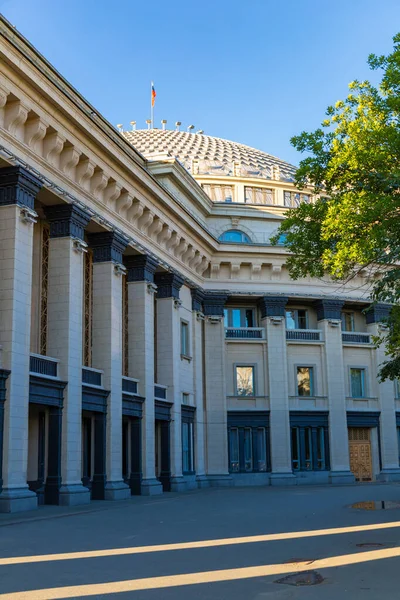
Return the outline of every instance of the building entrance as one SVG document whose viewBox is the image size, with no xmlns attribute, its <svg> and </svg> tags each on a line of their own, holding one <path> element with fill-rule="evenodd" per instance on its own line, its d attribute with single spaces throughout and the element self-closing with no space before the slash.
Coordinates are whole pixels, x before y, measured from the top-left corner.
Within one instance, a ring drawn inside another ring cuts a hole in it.
<svg viewBox="0 0 400 600">
<path fill-rule="evenodd" d="M 372 481 L 372 459 L 370 435 L 370 428 L 360 428 L 356 427 L 348 429 L 349 443 L 350 469 L 354 474 L 356 481 Z"/>
</svg>

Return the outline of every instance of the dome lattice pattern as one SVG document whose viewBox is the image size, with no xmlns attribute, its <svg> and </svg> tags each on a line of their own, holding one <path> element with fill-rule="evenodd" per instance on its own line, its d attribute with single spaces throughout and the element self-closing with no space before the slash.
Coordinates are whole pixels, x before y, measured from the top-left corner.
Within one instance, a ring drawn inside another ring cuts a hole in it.
<svg viewBox="0 0 400 600">
<path fill-rule="evenodd" d="M 124 136 L 140 152 L 145 155 L 168 153 L 171 156 L 175 157 L 186 169 L 195 175 L 215 175 L 270 179 L 278 179 L 284 181 L 293 181 L 296 168 L 288 163 L 266 153 L 242 144 L 202 134 L 158 129 L 144 129 L 124 132 Z"/>
</svg>

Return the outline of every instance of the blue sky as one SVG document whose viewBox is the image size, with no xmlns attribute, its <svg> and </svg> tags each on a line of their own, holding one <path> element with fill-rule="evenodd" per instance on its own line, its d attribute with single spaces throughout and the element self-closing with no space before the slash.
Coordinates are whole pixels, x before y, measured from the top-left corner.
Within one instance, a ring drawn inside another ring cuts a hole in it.
<svg viewBox="0 0 400 600">
<path fill-rule="evenodd" d="M 290 145 L 290 137 L 304 130 L 313 130 L 321 123 L 327 106 L 346 95 L 348 83 L 353 79 L 376 78 L 365 63 L 369 53 L 388 53 L 392 46 L 392 37 L 400 28 L 400 0 L 289 0 L 279 2 L 275 0 L 155 0 L 146 2 L 134 0 L 67 0 L 0 0 L 0 11 L 112 124 L 123 123 L 126 129 L 132 119 L 143 128 L 150 112 L 150 81 L 154 81 L 156 90 L 155 125 L 159 126 L 161 119 L 168 119 L 168 129 L 178 120 L 186 127 L 191 124 L 211 135 L 233 140 L 250 145 L 297 164 L 301 157 Z"/>
</svg>

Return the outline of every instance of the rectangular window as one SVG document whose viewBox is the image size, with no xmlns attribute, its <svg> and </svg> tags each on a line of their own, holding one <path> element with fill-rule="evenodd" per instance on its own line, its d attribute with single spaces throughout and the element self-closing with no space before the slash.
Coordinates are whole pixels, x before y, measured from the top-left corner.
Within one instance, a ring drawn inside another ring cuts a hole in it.
<svg viewBox="0 0 400 600">
<path fill-rule="evenodd" d="M 190 404 L 189 400 L 190 396 L 188 393 L 182 393 L 182 404 L 187 405 L 189 405 Z"/>
<path fill-rule="evenodd" d="M 244 462 L 245 472 L 249 472 L 253 471 L 253 467 L 252 444 L 252 428 L 244 428 Z"/>
<path fill-rule="evenodd" d="M 325 433 L 323 427 L 319 427 L 317 433 L 317 458 L 318 464 L 317 466 L 318 470 L 325 470 L 326 466 L 325 455 Z"/>
<path fill-rule="evenodd" d="M 396 399 L 400 399 L 400 381 L 398 378 L 394 380 L 395 390 L 395 397 Z"/>
<path fill-rule="evenodd" d="M 308 329 L 308 311 L 305 309 L 296 309 L 294 310 L 286 310 L 286 329 Z"/>
<path fill-rule="evenodd" d="M 224 321 L 225 327 L 231 327 L 238 328 L 245 327 L 249 328 L 255 326 L 255 312 L 253 308 L 235 308 L 224 308 Z"/>
<path fill-rule="evenodd" d="M 237 428 L 229 428 L 229 450 L 230 472 L 239 472 L 239 437 Z"/>
<path fill-rule="evenodd" d="M 236 376 L 236 392 L 238 396 L 255 396 L 254 373 L 254 366 L 235 366 Z"/>
<path fill-rule="evenodd" d="M 266 459 L 266 431 L 264 427 L 260 427 L 256 429 L 257 441 L 257 468 L 258 472 L 264 472 L 267 470 Z"/>
<path fill-rule="evenodd" d="M 400 464 L 400 427 L 397 427 L 397 434 L 398 446 L 399 462 L 399 466 Z"/>
<path fill-rule="evenodd" d="M 182 469 L 184 473 L 193 472 L 194 470 L 194 434 L 193 423 L 184 421 L 182 423 Z"/>
<path fill-rule="evenodd" d="M 310 203 L 311 199 L 311 195 L 296 192 L 288 191 L 284 191 L 284 206 L 289 207 L 298 207 L 302 203 Z"/>
<path fill-rule="evenodd" d="M 247 187 L 246 185 L 245 190 L 245 202 L 250 204 L 254 204 L 273 205 L 274 201 L 273 190 L 271 189 L 265 188 Z"/>
<path fill-rule="evenodd" d="M 300 470 L 300 458 L 299 435 L 299 429 L 296 427 L 291 427 L 291 436 L 292 458 L 292 467 L 294 471 Z"/>
<path fill-rule="evenodd" d="M 359 368 L 350 368 L 351 393 L 352 398 L 361 398 L 365 397 L 365 369 Z"/>
<path fill-rule="evenodd" d="M 183 321 L 181 321 L 181 355 L 189 357 L 189 327 L 187 322 Z"/>
<path fill-rule="evenodd" d="M 347 332 L 351 332 L 355 331 L 354 314 L 353 312 L 342 312 L 341 316 L 342 326 L 342 330 Z"/>
<path fill-rule="evenodd" d="M 309 397 L 314 395 L 314 384 L 313 367 L 309 367 L 299 366 L 297 369 L 297 384 L 298 396 L 302 396 Z"/>
</svg>

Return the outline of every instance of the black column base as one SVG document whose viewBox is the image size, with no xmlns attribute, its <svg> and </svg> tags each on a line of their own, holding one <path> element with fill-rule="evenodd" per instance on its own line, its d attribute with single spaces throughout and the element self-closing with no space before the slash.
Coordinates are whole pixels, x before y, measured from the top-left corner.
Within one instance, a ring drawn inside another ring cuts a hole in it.
<svg viewBox="0 0 400 600">
<path fill-rule="evenodd" d="M 106 475 L 94 475 L 92 481 L 91 492 L 91 496 L 92 500 L 105 500 L 105 495 Z"/>
<path fill-rule="evenodd" d="M 141 491 L 142 473 L 135 473 L 131 472 L 130 475 L 129 479 L 127 482 L 129 486 L 131 491 L 131 495 L 141 495 Z"/>
<path fill-rule="evenodd" d="M 44 492 L 44 498 L 45 504 L 56 505 L 60 505 L 60 498 L 61 476 L 48 476 L 46 482 Z"/>
</svg>

